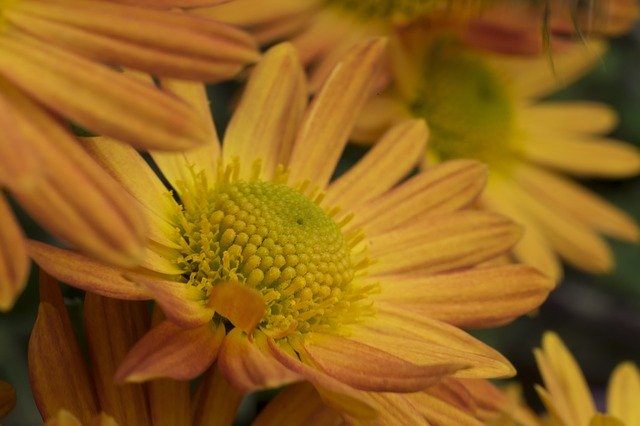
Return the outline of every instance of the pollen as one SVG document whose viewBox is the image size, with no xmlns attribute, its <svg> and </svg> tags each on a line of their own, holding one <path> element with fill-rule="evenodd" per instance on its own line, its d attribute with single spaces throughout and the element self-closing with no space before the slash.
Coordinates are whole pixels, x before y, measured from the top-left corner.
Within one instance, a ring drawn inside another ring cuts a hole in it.
<svg viewBox="0 0 640 426">
<path fill-rule="evenodd" d="M 291 187 L 281 181 L 240 180 L 232 167 L 220 173 L 218 181 L 209 186 L 203 178 L 198 188 L 181 187 L 183 208 L 179 215 L 181 256 L 176 262 L 182 270 L 185 283 L 199 288 L 206 294 L 218 283 L 232 281 L 241 283 L 259 291 L 265 300 L 266 312 L 258 327 L 265 334 L 278 338 L 292 334 L 331 329 L 335 331 L 370 311 L 367 296 L 374 288 L 360 284 L 359 272 L 367 262 L 362 250 L 354 250 L 361 238 L 361 232 L 343 233 L 342 224 L 333 220 L 331 211 L 326 211 L 318 204 L 321 198 L 304 192 L 304 187 Z"/>
<path fill-rule="evenodd" d="M 509 161 L 504 161 L 510 153 L 515 153 L 517 147 L 514 143 L 514 115 L 512 98 L 502 77 L 494 70 L 480 54 L 455 44 L 453 40 L 442 40 L 435 43 L 425 57 L 420 76 L 420 83 L 415 96 L 410 102 L 410 108 L 414 115 L 424 118 L 428 123 L 431 133 L 429 145 L 432 152 L 441 160 L 460 158 L 470 158 L 479 160 L 493 167 L 508 167 Z"/>
</svg>

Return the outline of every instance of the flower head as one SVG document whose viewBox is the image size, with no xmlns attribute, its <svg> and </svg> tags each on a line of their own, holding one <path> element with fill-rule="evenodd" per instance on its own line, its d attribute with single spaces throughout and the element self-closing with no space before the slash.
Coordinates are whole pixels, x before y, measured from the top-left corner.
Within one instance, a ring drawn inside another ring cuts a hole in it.
<svg viewBox="0 0 640 426">
<path fill-rule="evenodd" d="M 12 0 L 0 2 L 0 123 L 5 130 L 0 135 L 0 187 L 7 190 L 20 206 L 51 233 L 101 260 L 121 265 L 134 265 L 140 258 L 145 227 L 139 213 L 117 185 L 80 147 L 63 120 L 69 120 L 95 133 L 116 137 L 137 147 L 165 150 L 185 149 L 206 142 L 207 132 L 197 114 L 189 106 L 153 85 L 121 73 L 117 68 L 126 67 L 165 76 L 216 81 L 231 77 L 259 57 L 255 45 L 249 36 L 232 27 L 168 10 L 194 2 L 168 1 L 159 4 L 143 1 L 122 2 L 65 0 Z M 9 310 L 25 284 L 29 265 L 22 233 L 2 194 L 0 194 L 0 310 Z"/>
<path fill-rule="evenodd" d="M 118 142 L 104 139 L 87 142 L 90 151 L 115 175 L 146 210 L 151 225 L 145 260 L 135 271 L 110 267 L 75 253 L 33 242 L 29 248 L 40 266 L 64 282 L 106 296 L 128 299 L 154 298 L 168 318 L 143 337 L 125 358 L 116 375 L 117 380 L 140 381 L 162 376 L 183 379 L 195 377 L 214 362 L 231 385 L 242 392 L 307 379 L 326 390 L 327 398 L 354 389 L 373 391 L 419 391 L 447 376 L 470 378 L 508 376 L 514 369 L 501 355 L 456 327 L 486 327 L 504 323 L 542 303 L 553 283 L 531 268 L 520 265 L 475 268 L 510 249 L 520 235 L 519 228 L 496 214 L 463 210 L 477 198 L 484 181 L 484 167 L 473 161 L 452 161 L 397 184 L 412 170 L 419 159 L 426 136 L 426 127 L 419 121 L 406 121 L 391 129 L 360 162 L 332 183 L 331 177 L 374 76 L 374 69 L 385 43 L 374 39 L 358 46 L 338 64 L 308 107 L 304 73 L 292 47 L 284 43 L 269 50 L 252 74 L 242 100 L 226 132 L 221 150 L 211 125 L 211 145 L 182 154 L 151 153 L 154 160 L 175 192 L 169 192 L 137 152 Z M 168 81 L 163 85 L 206 109 L 207 103 L 202 88 Z"/>
<path fill-rule="evenodd" d="M 590 52 L 581 46 L 554 56 L 555 76 L 545 59 L 518 59 L 482 53 L 453 37 L 419 31 L 407 35 L 404 54 L 398 52 L 397 77 L 393 86 L 367 104 L 356 128 L 355 138 L 369 140 L 398 120 L 413 117 L 422 117 L 430 128 L 430 139 L 425 166 L 456 158 L 472 158 L 484 162 L 490 169 L 490 179 L 480 202 L 495 211 L 504 213 L 527 227 L 525 234 L 515 249 L 515 255 L 558 280 L 561 273 L 557 255 L 579 268 L 596 273 L 609 272 L 613 266 L 612 251 L 598 232 L 637 242 L 640 232 L 633 219 L 564 176 L 619 178 L 634 175 L 640 171 L 640 155 L 634 146 L 603 136 L 615 126 L 616 116 L 608 107 L 593 102 L 543 101 L 538 99 L 583 74 L 592 66 L 603 46 L 596 42 L 589 44 Z"/>
</svg>

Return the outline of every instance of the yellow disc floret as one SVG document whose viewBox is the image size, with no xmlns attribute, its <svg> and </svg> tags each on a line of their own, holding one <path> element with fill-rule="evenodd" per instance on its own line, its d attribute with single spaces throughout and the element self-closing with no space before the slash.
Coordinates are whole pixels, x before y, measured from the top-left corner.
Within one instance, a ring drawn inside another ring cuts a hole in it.
<svg viewBox="0 0 640 426">
<path fill-rule="evenodd" d="M 219 282 L 235 281 L 254 288 L 262 294 L 267 309 L 259 328 L 268 335 L 282 337 L 295 332 L 303 333 L 329 327 L 335 329 L 366 308 L 365 298 L 371 288 L 360 288 L 355 280 L 356 270 L 352 253 L 356 235 L 344 236 L 340 227 L 315 200 L 297 189 L 280 182 L 233 179 L 228 173 L 213 186 L 194 189 L 183 188 L 180 192 L 187 198 L 180 214 L 182 255 L 177 261 L 178 266 L 185 271 L 184 278 L 189 284 L 200 288 L 206 293 Z"/>
<path fill-rule="evenodd" d="M 421 72 L 421 82 L 410 105 L 412 112 L 417 116 L 425 118 L 429 126 L 431 133 L 429 144 L 432 152 L 441 160 L 460 158 L 473 158 L 494 166 L 501 166 L 504 158 L 513 151 L 514 121 L 512 100 L 504 82 L 480 54 L 457 45 L 452 40 L 443 40 L 435 43 L 426 55 Z"/>
</svg>

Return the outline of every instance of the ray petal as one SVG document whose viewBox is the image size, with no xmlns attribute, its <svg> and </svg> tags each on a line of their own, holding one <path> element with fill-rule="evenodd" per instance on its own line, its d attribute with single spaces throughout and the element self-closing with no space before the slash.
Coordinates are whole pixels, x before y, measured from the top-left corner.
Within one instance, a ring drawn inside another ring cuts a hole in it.
<svg viewBox="0 0 640 426">
<path fill-rule="evenodd" d="M 0 311 L 7 311 L 11 308 L 27 283 L 26 281 L 29 270 L 29 260 L 24 236 L 10 208 L 3 195 L 0 193 Z"/>
<path fill-rule="evenodd" d="M 610 382 L 607 388 L 607 412 L 623 421 L 626 425 L 640 424 L 640 407 L 637 399 L 640 394 L 640 373 L 637 366 L 631 362 L 624 362 L 617 366 L 611 375 Z"/>
</svg>

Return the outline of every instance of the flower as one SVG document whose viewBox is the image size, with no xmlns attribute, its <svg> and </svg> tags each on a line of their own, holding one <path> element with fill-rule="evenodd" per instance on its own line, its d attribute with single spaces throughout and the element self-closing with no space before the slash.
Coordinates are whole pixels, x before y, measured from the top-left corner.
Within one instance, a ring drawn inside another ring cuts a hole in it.
<svg viewBox="0 0 640 426">
<path fill-rule="evenodd" d="M 0 123 L 4 129 L 0 137 L 0 188 L 6 189 L 20 206 L 52 234 L 103 260 L 121 265 L 134 265 L 141 255 L 144 225 L 129 199 L 109 176 L 80 148 L 63 120 L 68 119 L 94 132 L 119 138 L 139 148 L 158 149 L 184 149 L 206 142 L 207 131 L 195 112 L 187 105 L 149 83 L 133 79 L 112 67 L 130 67 L 163 76 L 216 81 L 236 75 L 244 65 L 257 60 L 256 46 L 248 35 L 227 25 L 165 10 L 171 7 L 203 2 L 173 0 L 161 2 L 135 1 L 121 2 L 66 0 L 14 0 L 0 3 Z M 0 311 L 10 309 L 26 283 L 29 265 L 22 233 L 4 197 L 0 193 Z"/>
<path fill-rule="evenodd" d="M 543 336 L 541 348 L 534 350 L 536 361 L 544 382 L 544 387 L 536 385 L 536 390 L 548 411 L 551 425 L 572 426 L 602 425 L 609 426 L 628 426 L 640 424 L 640 407 L 638 403 L 640 396 L 640 373 L 637 366 L 631 362 L 623 362 L 616 367 L 610 378 L 607 390 L 606 401 L 606 414 L 598 414 L 594 402 L 585 379 L 575 359 L 565 346 L 557 334 L 547 331 Z"/>
<path fill-rule="evenodd" d="M 406 34 L 403 52 L 397 52 L 395 84 L 366 104 L 353 136 L 364 141 L 371 140 L 398 120 L 414 117 L 422 117 L 430 128 L 430 141 L 425 166 L 449 159 L 470 158 L 482 161 L 491 169 L 486 190 L 480 201 L 486 207 L 506 215 L 526 227 L 525 235 L 515 248 L 515 255 L 521 260 L 536 267 L 558 281 L 561 272 L 558 255 L 574 266 L 593 273 L 609 272 L 614 264 L 611 249 L 598 232 L 629 241 L 639 241 L 640 231 L 632 218 L 564 176 L 618 178 L 636 175 L 640 170 L 640 155 L 637 148 L 605 136 L 616 124 L 616 115 L 609 107 L 598 103 L 581 101 L 540 101 L 541 97 L 585 73 L 597 59 L 604 46 L 595 42 L 587 44 L 587 51 L 581 46 L 554 55 L 555 75 L 544 58 L 513 58 L 480 52 L 449 36 L 418 30 Z"/>
<path fill-rule="evenodd" d="M 229 397 L 227 392 L 220 393 L 219 376 L 215 371 L 207 374 L 202 382 L 197 386 L 195 394 L 190 395 L 190 382 L 169 380 L 155 380 L 144 385 L 134 384 L 116 385 L 112 379 L 118 365 L 138 339 L 155 323 L 162 319 L 161 313 L 157 310 L 151 317 L 144 302 L 121 301 L 90 294 L 86 295 L 83 306 L 84 327 L 89 363 L 85 362 L 86 357 L 74 333 L 70 317 L 64 302 L 57 282 L 45 274 L 40 274 L 40 301 L 37 317 L 29 342 L 28 355 L 31 389 L 40 414 L 47 425 L 83 425 L 88 424 L 119 425 L 205 425 L 207 416 Z"/>
<path fill-rule="evenodd" d="M 0 380 L 0 418 L 5 416 L 12 410 L 16 403 L 16 393 L 14 388 L 8 383 Z"/>
<path fill-rule="evenodd" d="M 184 380 L 195 377 L 217 360 L 217 367 L 235 389 L 244 392 L 306 379 L 323 389 L 322 394 L 338 405 L 348 390 L 417 392 L 448 376 L 465 378 L 500 377 L 513 374 L 513 367 L 501 355 L 456 327 L 488 327 L 505 323 L 541 304 L 552 287 L 551 281 L 527 265 L 478 266 L 508 250 L 521 234 L 519 228 L 496 214 L 463 209 L 473 203 L 484 185 L 484 166 L 472 161 L 452 161 L 397 184 L 416 166 L 426 136 L 426 127 L 419 121 L 406 121 L 391 129 L 359 163 L 334 182 L 330 182 L 352 126 L 374 79 L 373 70 L 384 47 L 383 40 L 370 40 L 358 46 L 338 64 L 308 107 L 304 73 L 292 46 L 284 43 L 269 50 L 252 74 L 240 104 L 227 129 L 221 150 L 212 124 L 210 145 L 181 154 L 152 153 L 153 159 L 176 193 L 170 193 L 138 153 L 125 145 L 107 139 L 87 141 L 87 146 L 144 207 L 151 225 L 145 259 L 137 270 L 111 267 L 69 251 L 32 241 L 29 253 L 42 268 L 65 283 L 105 296 L 134 300 L 153 298 L 168 317 L 136 343 L 116 372 L 116 381 L 139 382 L 160 376 Z M 201 86 L 188 86 L 168 81 L 163 86 L 184 96 L 206 113 L 207 101 Z M 362 408 L 356 396 L 348 401 Z"/>
</svg>

